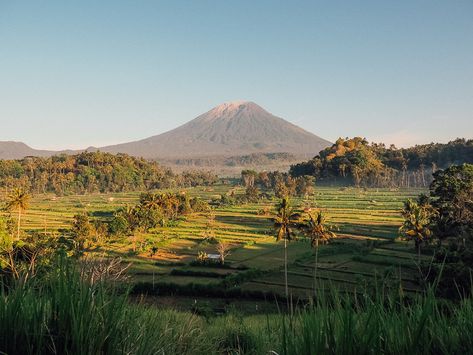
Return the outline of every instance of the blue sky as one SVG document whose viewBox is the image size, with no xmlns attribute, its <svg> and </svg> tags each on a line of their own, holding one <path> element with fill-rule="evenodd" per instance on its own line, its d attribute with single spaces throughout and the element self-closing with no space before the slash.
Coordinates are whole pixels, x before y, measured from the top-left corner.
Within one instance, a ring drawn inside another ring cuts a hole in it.
<svg viewBox="0 0 473 355">
<path fill-rule="evenodd" d="M 329 140 L 342 136 L 363 135 L 372 141 L 384 141 L 402 146 L 433 141 L 446 141 L 459 137 L 473 138 L 473 0 L 343 1 L 227 1 L 223 0 L 167 1 L 28 1 L 0 0 L 0 140 L 24 141 L 36 148 L 58 149 L 105 145 L 143 138 L 172 129 L 223 102 L 243 99 L 256 102 L 271 112 Z"/>
</svg>

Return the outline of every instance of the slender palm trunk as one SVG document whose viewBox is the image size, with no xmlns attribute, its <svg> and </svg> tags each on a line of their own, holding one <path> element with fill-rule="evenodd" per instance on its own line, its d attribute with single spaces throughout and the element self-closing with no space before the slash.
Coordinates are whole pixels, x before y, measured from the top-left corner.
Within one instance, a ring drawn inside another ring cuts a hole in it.
<svg viewBox="0 0 473 355">
<path fill-rule="evenodd" d="M 421 244 L 419 241 L 417 244 L 418 261 L 418 263 L 420 263 L 421 249 Z"/>
<path fill-rule="evenodd" d="M 20 238 L 20 232 L 21 216 L 21 208 L 18 209 L 18 213 L 17 230 L 17 240 L 21 239 Z"/>
<path fill-rule="evenodd" d="M 317 292 L 317 278 L 318 260 L 318 253 L 319 241 L 317 237 L 316 241 L 315 256 L 314 277 L 314 296 L 316 296 Z"/>
<path fill-rule="evenodd" d="M 285 293 L 287 301 L 289 299 L 288 284 L 288 279 L 287 260 L 287 240 L 288 239 L 284 238 L 284 255 L 285 279 Z"/>
</svg>

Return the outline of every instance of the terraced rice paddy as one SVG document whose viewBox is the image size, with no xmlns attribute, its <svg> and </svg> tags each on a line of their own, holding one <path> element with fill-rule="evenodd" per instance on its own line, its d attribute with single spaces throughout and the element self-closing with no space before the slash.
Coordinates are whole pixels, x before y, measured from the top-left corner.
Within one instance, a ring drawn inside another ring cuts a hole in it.
<svg viewBox="0 0 473 355">
<path fill-rule="evenodd" d="M 244 269 L 260 269 L 262 274 L 241 284 L 242 290 L 255 291 L 270 291 L 282 294 L 284 289 L 283 268 L 283 243 L 275 241 L 270 212 L 265 214 L 264 210 L 271 210 L 278 200 L 268 201 L 214 209 L 211 213 L 204 213 L 185 216 L 176 226 L 157 229 L 137 237 L 142 246 L 157 245 L 158 251 L 153 256 L 147 248 L 136 254 L 131 253 L 131 241 L 125 238 L 113 241 L 94 251 L 123 256 L 126 262 L 133 262 L 130 271 L 131 281 L 155 283 L 170 283 L 178 285 L 195 284 L 216 284 L 229 275 L 240 273 Z M 317 289 L 332 287 L 357 292 L 381 280 L 402 280 L 402 287 L 407 292 L 415 292 L 418 288 L 416 277 L 416 255 L 412 244 L 396 240 L 401 222 L 400 211 L 403 201 L 416 196 L 422 191 L 413 189 L 407 190 L 372 189 L 318 187 L 314 196 L 308 199 L 294 199 L 292 203 L 300 208 L 319 208 L 325 211 L 330 223 L 337 227 L 337 240 L 330 244 L 321 246 L 319 253 Z M 93 217 L 107 220 L 118 207 L 138 202 L 139 193 L 55 197 L 51 195 L 35 196 L 24 219 L 23 228 L 44 230 L 54 232 L 69 227 L 72 216 L 77 212 L 87 210 Z M 314 254 L 308 241 L 302 238 L 298 241 L 290 242 L 288 248 L 289 272 L 289 285 L 292 295 L 304 298 L 314 294 Z M 227 257 L 225 268 L 196 266 L 191 265 L 199 251 L 216 254 L 214 239 L 223 240 L 232 245 L 231 254 Z M 196 188 L 187 190 L 189 194 L 208 200 L 234 189 L 236 193 L 243 193 L 243 189 L 224 185 L 209 188 Z"/>
</svg>

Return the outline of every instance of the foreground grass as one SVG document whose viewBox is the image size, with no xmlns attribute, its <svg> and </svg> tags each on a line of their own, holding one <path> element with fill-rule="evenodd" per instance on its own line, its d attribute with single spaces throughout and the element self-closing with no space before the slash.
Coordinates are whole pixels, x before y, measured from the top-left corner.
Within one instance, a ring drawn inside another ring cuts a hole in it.
<svg viewBox="0 0 473 355">
<path fill-rule="evenodd" d="M 0 296 L 0 352 L 10 354 L 223 354 L 264 354 L 273 351 L 279 354 L 445 354 L 470 353 L 473 343 L 473 303 L 471 299 L 466 299 L 455 305 L 436 299 L 431 292 L 406 300 L 399 295 L 360 296 L 355 298 L 335 293 L 318 300 L 317 304 L 294 311 L 293 316 L 282 312 L 278 315 L 244 317 L 237 314 L 229 314 L 219 317 L 203 318 L 188 312 L 183 313 L 170 310 L 162 310 L 130 302 L 126 294 L 117 292 L 101 283 L 93 284 L 80 278 L 74 268 L 62 267 L 44 279 L 19 284 L 9 289 L 5 287 Z"/>
</svg>

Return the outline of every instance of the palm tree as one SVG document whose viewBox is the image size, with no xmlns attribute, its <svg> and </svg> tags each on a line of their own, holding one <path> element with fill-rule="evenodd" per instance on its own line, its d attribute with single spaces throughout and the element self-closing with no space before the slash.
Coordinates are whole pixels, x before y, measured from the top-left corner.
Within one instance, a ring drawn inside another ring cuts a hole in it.
<svg viewBox="0 0 473 355">
<path fill-rule="evenodd" d="M 126 205 L 126 206 L 118 211 L 116 215 L 122 216 L 127 222 L 127 231 L 128 235 L 132 237 L 133 243 L 133 251 L 136 251 L 136 231 L 140 225 L 139 212 L 139 208 L 135 206 Z"/>
<path fill-rule="evenodd" d="M 14 188 L 8 197 L 8 200 L 6 206 L 7 210 L 11 211 L 18 210 L 17 229 L 17 240 L 21 239 L 20 238 L 20 233 L 21 217 L 23 212 L 28 209 L 30 197 L 29 193 L 22 188 Z"/>
<path fill-rule="evenodd" d="M 161 205 L 161 196 L 157 194 L 151 193 L 145 193 L 147 194 L 143 194 L 140 198 L 140 204 L 145 208 L 149 210 L 158 209 Z"/>
<path fill-rule="evenodd" d="M 317 275 L 318 263 L 318 256 L 319 242 L 323 243 L 327 242 L 331 239 L 336 237 L 336 234 L 332 230 L 332 226 L 326 223 L 326 218 L 320 210 L 315 213 L 308 213 L 309 218 L 308 222 L 306 226 L 306 232 L 309 237 L 311 241 L 311 245 L 315 250 L 314 282 L 314 295 L 316 292 Z"/>
<path fill-rule="evenodd" d="M 287 242 L 295 238 L 293 227 L 297 225 L 300 218 L 300 214 L 294 212 L 290 205 L 289 201 L 286 196 L 277 206 L 277 214 L 273 217 L 274 223 L 274 227 L 276 230 L 276 240 L 279 241 L 282 239 L 284 240 L 284 259 L 285 281 L 285 293 L 287 300 L 289 295 L 288 288 L 287 263 Z"/>
<path fill-rule="evenodd" d="M 437 215 L 437 211 L 429 204 L 420 204 L 409 199 L 404 203 L 404 207 L 401 213 L 405 220 L 399 230 L 401 234 L 406 238 L 414 241 L 418 256 L 418 262 L 420 262 L 420 254 L 421 244 L 429 241 L 432 236 L 431 225 L 432 219 Z"/>
</svg>

